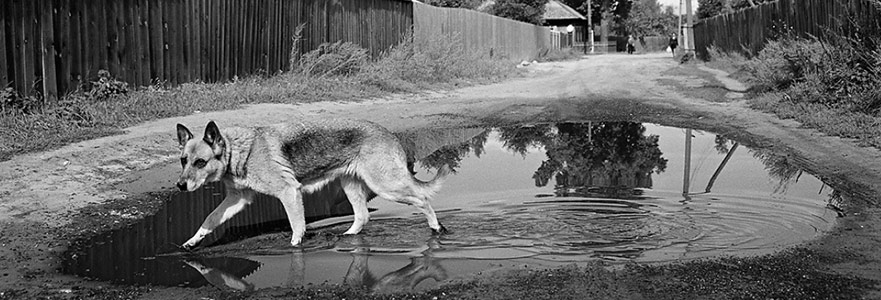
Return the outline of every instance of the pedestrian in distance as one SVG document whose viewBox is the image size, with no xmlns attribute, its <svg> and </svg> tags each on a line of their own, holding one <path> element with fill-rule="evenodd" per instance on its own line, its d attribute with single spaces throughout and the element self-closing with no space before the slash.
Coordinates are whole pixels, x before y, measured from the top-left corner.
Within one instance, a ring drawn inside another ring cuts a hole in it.
<svg viewBox="0 0 881 300">
<path fill-rule="evenodd" d="M 678 46 L 678 39 L 676 35 L 677 34 L 672 34 L 669 41 L 669 46 L 674 57 L 675 57 L 675 50 Z"/>
<path fill-rule="evenodd" d="M 634 47 L 635 41 L 635 40 L 633 36 L 631 35 L 628 36 L 627 45 L 627 50 L 628 54 L 633 54 L 633 53 L 635 50 L 635 45 Z"/>
</svg>

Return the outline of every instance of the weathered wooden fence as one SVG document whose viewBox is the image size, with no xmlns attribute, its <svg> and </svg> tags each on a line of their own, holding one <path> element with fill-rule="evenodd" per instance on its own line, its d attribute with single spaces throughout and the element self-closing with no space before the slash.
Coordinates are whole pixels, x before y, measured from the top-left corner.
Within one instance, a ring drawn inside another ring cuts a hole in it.
<svg viewBox="0 0 881 300">
<path fill-rule="evenodd" d="M 820 37 L 829 29 L 840 34 L 851 35 L 861 32 L 881 32 L 881 3 L 877 0 L 778 0 L 734 13 L 722 15 L 700 21 L 694 28 L 695 44 L 699 56 L 706 57 L 707 47 L 714 46 L 723 51 L 739 51 L 749 55 L 759 52 L 768 40 L 786 31 L 805 37 L 813 36 Z"/>
<path fill-rule="evenodd" d="M 485 50 L 506 55 L 512 59 L 530 59 L 536 57 L 540 51 L 550 48 L 550 32 L 549 28 L 516 21 L 466 9 L 436 7 L 420 3 L 414 3 L 413 10 L 413 29 L 416 42 L 422 42 L 434 37 L 442 36 L 460 38 L 468 50 L 477 51 Z"/>
<path fill-rule="evenodd" d="M 323 42 L 346 41 L 357 43 L 376 54 L 396 44 L 412 29 L 413 3 L 406 0 L 91 0 L 3 0 L 0 4 L 0 88 L 11 87 L 24 94 L 42 93 L 49 100 L 74 89 L 83 81 L 95 79 L 98 70 L 109 70 L 113 76 L 136 86 L 146 85 L 158 81 L 173 83 L 226 80 L 234 76 L 264 72 L 273 73 L 287 68 L 296 28 L 299 24 L 305 24 L 299 52 L 311 51 Z"/>
</svg>

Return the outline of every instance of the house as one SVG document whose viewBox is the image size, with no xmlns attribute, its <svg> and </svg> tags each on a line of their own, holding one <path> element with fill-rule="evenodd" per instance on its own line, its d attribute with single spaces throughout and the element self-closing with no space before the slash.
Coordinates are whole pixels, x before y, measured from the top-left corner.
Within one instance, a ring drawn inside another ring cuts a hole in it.
<svg viewBox="0 0 881 300">
<path fill-rule="evenodd" d="M 544 21 L 543 25 L 552 27 L 568 35 L 561 43 L 562 47 L 577 47 L 582 48 L 585 52 L 589 51 L 590 43 L 586 45 L 585 40 L 589 41 L 588 36 L 590 33 L 588 29 L 588 19 L 571 7 L 557 0 L 550 0 L 545 6 Z M 567 30 L 568 26 L 572 26 L 572 33 Z"/>
</svg>

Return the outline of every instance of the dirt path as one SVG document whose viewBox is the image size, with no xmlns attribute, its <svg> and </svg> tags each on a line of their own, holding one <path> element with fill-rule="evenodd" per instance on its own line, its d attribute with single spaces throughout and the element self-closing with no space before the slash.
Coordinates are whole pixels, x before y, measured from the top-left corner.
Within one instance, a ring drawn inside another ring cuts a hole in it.
<svg viewBox="0 0 881 300">
<path fill-rule="evenodd" d="M 877 202 L 881 186 L 881 151 L 857 147 L 853 141 L 825 136 L 813 130 L 799 128 L 798 124 L 748 109 L 742 100 L 716 99 L 712 95 L 728 95 L 735 99 L 743 88 L 720 71 L 692 68 L 683 72 L 669 72 L 682 67 L 664 54 L 644 55 L 601 55 L 573 62 L 545 63 L 529 66 L 527 77 L 497 84 L 416 95 L 398 95 L 385 99 L 349 103 L 329 102 L 295 105 L 255 105 L 240 110 L 206 113 L 149 122 L 126 130 L 126 134 L 77 143 L 52 151 L 19 156 L 0 165 L 0 290 L 29 288 L 63 292 L 72 285 L 86 284 L 81 280 L 56 274 L 60 255 L 72 230 L 95 231 L 94 226 L 75 214 L 85 208 L 91 208 L 96 220 L 123 221 L 144 216 L 138 212 L 95 208 L 97 204 L 134 197 L 143 192 L 170 187 L 175 174 L 168 174 L 168 180 L 144 183 L 139 176 L 144 171 L 175 164 L 177 152 L 173 127 L 178 122 L 200 129 L 210 120 L 216 120 L 220 126 L 268 124 L 301 118 L 330 116 L 369 119 L 395 130 L 434 127 L 471 126 L 529 121 L 596 120 L 628 120 L 691 127 L 727 134 L 764 146 L 772 145 L 797 159 L 801 166 L 840 189 L 858 190 L 860 199 Z M 829 264 L 829 268 L 874 279 L 881 279 L 881 255 L 874 250 L 881 245 L 881 228 L 876 207 L 856 200 L 837 230 L 811 245 L 828 251 L 853 253 L 857 258 Z"/>
</svg>

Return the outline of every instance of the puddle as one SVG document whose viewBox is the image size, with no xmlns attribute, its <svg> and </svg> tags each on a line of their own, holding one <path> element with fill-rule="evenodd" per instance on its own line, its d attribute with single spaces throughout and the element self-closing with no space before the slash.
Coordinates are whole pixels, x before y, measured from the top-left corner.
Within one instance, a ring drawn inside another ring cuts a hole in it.
<svg viewBox="0 0 881 300">
<path fill-rule="evenodd" d="M 284 212 L 276 200 L 264 197 L 226 224 L 222 234 L 209 235 L 208 246 L 194 254 L 181 254 L 175 245 L 189 238 L 222 197 L 222 188 L 214 185 L 190 194 L 175 194 L 167 206 L 156 215 L 130 227 L 93 238 L 64 263 L 64 272 L 94 279 L 121 283 L 195 287 L 208 285 L 237 290 L 298 286 L 325 282 L 350 284 L 378 291 L 415 290 L 434 287 L 441 281 L 506 267 L 547 267 L 601 259 L 611 262 L 659 262 L 715 256 L 765 254 L 820 236 L 835 224 L 836 212 L 826 206 L 837 194 L 818 179 L 788 164 L 787 157 L 748 148 L 710 133 L 623 121 L 549 124 L 506 128 L 433 130 L 399 134 L 410 156 L 423 158 L 415 164 L 418 178 L 431 179 L 431 168 L 447 162 L 456 168 L 433 203 L 441 222 L 454 233 L 432 238 L 424 218 L 412 208 L 378 199 L 370 202 L 371 221 L 358 236 L 340 236 L 349 227 L 351 208 L 336 184 L 305 198 L 309 227 L 303 249 L 291 249 Z"/>
</svg>

